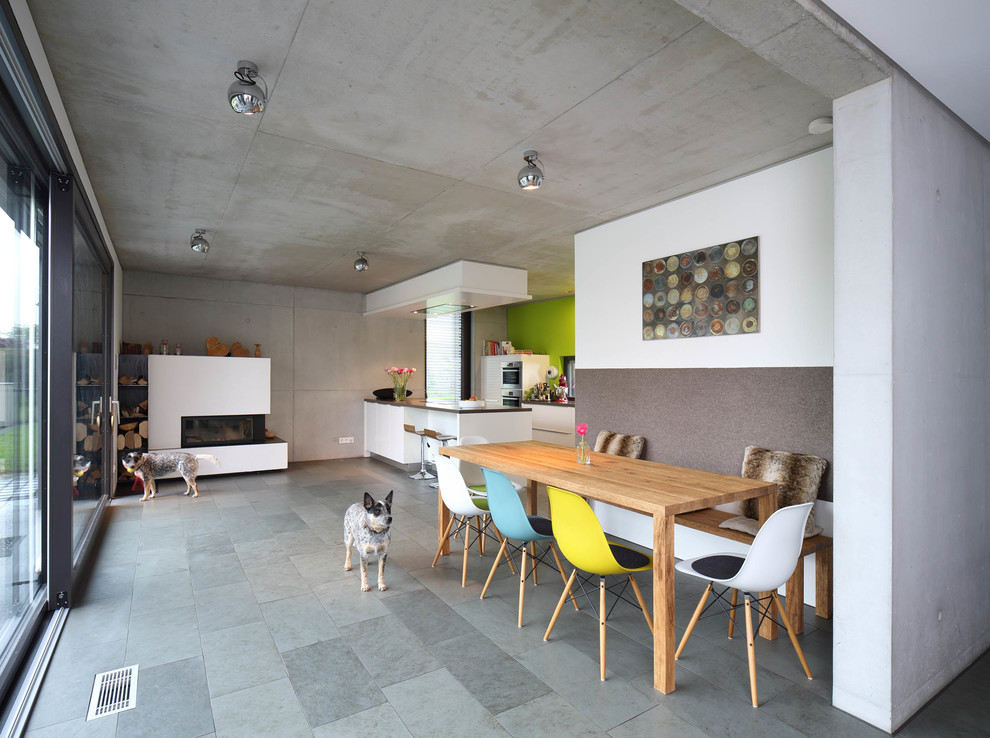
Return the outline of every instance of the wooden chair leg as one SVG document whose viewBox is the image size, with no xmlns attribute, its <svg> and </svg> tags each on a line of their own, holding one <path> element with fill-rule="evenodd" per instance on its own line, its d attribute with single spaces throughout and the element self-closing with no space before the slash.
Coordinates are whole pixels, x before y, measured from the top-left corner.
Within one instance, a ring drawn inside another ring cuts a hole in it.
<svg viewBox="0 0 990 738">
<path fill-rule="evenodd" d="M 781 617 L 783 623 L 808 679 L 813 679 L 811 672 L 793 629 L 791 626 L 789 618 L 781 604 L 778 596 L 776 592 L 773 593 L 773 600 Z"/>
<path fill-rule="evenodd" d="M 575 568 L 566 583 L 564 589 L 556 607 L 544 636 L 544 641 L 548 640 L 550 634 L 558 618 L 564 603 L 570 594 L 573 583 L 576 576 L 576 570 Z"/>
<path fill-rule="evenodd" d="M 736 607 L 738 600 L 738 589 L 733 589 L 732 591 L 730 604 L 731 606 L 729 614 L 729 619 L 728 638 L 732 639 L 734 634 Z"/>
<path fill-rule="evenodd" d="M 500 549 L 496 557 L 480 596 L 480 599 L 484 599 L 488 589 L 493 579 L 495 573 L 502 559 L 502 556 L 507 547 L 508 540 L 503 538 Z"/>
<path fill-rule="evenodd" d="M 600 575 L 600 583 L 599 588 L 600 592 L 599 619 L 600 643 L 600 677 L 601 681 L 606 681 L 606 598 L 605 577 Z"/>
<path fill-rule="evenodd" d="M 466 516 L 462 516 L 462 523 L 464 530 L 464 547 L 462 565 L 462 588 L 466 586 L 466 575 L 468 563 L 469 544 L 469 540 L 471 529 L 471 522 Z"/>
<path fill-rule="evenodd" d="M 642 595 L 638 585 L 631 572 L 629 575 L 629 579 L 640 607 L 652 635 L 653 632 L 653 623 L 651 615 L 646 603 Z"/>
<path fill-rule="evenodd" d="M 751 695 L 751 700 L 753 707 L 758 707 L 758 703 L 756 679 L 755 648 L 750 596 L 744 593 L 744 603 L 747 643 L 747 650 Z"/>
<path fill-rule="evenodd" d="M 709 582 L 691 618 L 680 643 L 674 655 L 675 661 L 679 658 L 703 610 L 713 585 Z"/>
<path fill-rule="evenodd" d="M 487 526 L 489 518 L 487 514 L 484 516 L 478 516 L 478 530 L 479 552 L 482 557 L 485 553 L 485 530 Z M 484 521 L 482 521 L 482 517 L 484 517 Z"/>
<path fill-rule="evenodd" d="M 515 575 L 517 572 L 514 563 L 510 554 L 506 551 L 504 554 L 511 572 Z M 506 540 L 499 531 L 497 527 L 495 527 L 495 532 L 496 536 L 500 543 Z"/>
<path fill-rule="evenodd" d="M 532 561 L 532 571 L 534 582 L 534 586 L 538 586 L 538 571 L 537 560 L 535 552 L 535 542 L 530 542 L 530 554 Z"/>
<path fill-rule="evenodd" d="M 435 567 L 443 550 L 447 541 L 456 516 L 451 516 L 445 531 L 439 542 L 438 548 L 432 564 L 433 567 Z"/>
<path fill-rule="evenodd" d="M 551 541 L 550 548 L 553 555 L 563 582 L 567 587 L 567 578 L 564 572 L 564 568 L 555 546 Z M 580 610 L 575 597 L 571 600 L 575 610 Z"/>
<path fill-rule="evenodd" d="M 517 627 L 522 627 L 522 622 L 524 606 L 526 570 L 527 562 L 527 550 L 525 544 L 521 548 L 522 552 L 520 568 L 519 593 Z"/>
</svg>

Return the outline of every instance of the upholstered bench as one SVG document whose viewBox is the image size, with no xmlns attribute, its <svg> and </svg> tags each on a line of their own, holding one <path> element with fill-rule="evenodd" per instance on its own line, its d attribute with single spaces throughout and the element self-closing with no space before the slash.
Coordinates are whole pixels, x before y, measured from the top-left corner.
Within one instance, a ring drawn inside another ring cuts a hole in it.
<svg viewBox="0 0 990 738">
<path fill-rule="evenodd" d="M 805 538 L 802 546 L 801 557 L 795 570 L 786 585 L 786 603 L 788 617 L 799 634 L 804 631 L 803 607 L 804 603 L 804 557 L 814 553 L 816 565 L 816 615 L 825 618 L 831 618 L 832 610 L 832 538 L 819 533 Z M 711 508 L 675 515 L 675 523 L 690 528 L 724 538 L 748 544 L 753 542 L 754 536 L 737 530 L 720 527 L 721 523 L 728 519 L 735 517 L 733 513 Z"/>
</svg>

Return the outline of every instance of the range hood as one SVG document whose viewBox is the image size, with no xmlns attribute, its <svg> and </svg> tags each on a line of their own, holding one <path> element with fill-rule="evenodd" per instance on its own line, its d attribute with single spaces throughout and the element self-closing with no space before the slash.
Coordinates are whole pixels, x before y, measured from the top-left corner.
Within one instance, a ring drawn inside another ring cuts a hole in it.
<svg viewBox="0 0 990 738">
<path fill-rule="evenodd" d="M 461 260 L 393 285 L 368 293 L 365 297 L 365 316 L 419 318 L 489 308 L 531 300 L 532 296 L 526 293 L 528 285 L 528 275 L 525 269 L 514 268 Z"/>
</svg>

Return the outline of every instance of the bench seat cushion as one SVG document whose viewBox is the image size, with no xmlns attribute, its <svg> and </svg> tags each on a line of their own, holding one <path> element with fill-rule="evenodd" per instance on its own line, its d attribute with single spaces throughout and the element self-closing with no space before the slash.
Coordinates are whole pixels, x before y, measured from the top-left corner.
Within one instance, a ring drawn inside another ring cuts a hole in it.
<svg viewBox="0 0 990 738">
<path fill-rule="evenodd" d="M 598 452 L 638 459 L 642 456 L 645 444 L 645 437 L 628 435 L 603 430 L 598 433 L 593 450 Z"/>
</svg>

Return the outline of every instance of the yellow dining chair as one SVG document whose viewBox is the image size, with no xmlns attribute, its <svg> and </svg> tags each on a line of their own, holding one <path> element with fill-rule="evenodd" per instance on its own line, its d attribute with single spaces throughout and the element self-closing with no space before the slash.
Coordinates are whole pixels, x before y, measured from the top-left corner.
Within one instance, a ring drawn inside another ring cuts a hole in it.
<svg viewBox="0 0 990 738">
<path fill-rule="evenodd" d="M 562 553 L 576 567 L 568 579 L 543 639 L 547 641 L 565 602 L 574 598 L 573 587 L 579 570 L 598 576 L 599 600 L 598 607 L 600 646 L 600 677 L 603 682 L 606 677 L 606 620 L 608 611 L 606 607 L 606 589 L 611 590 L 616 597 L 637 605 L 641 609 L 652 634 L 653 622 L 648 608 L 632 573 L 652 569 L 652 557 L 628 547 L 607 540 L 600 523 L 586 500 L 578 495 L 552 486 L 547 486 L 553 523 L 553 534 Z M 606 586 L 606 575 L 617 575 L 626 574 L 628 578 L 610 588 Z M 627 584 L 631 584 L 636 600 L 635 604 L 624 595 Z M 584 592 L 583 581 L 577 582 Z"/>
</svg>

